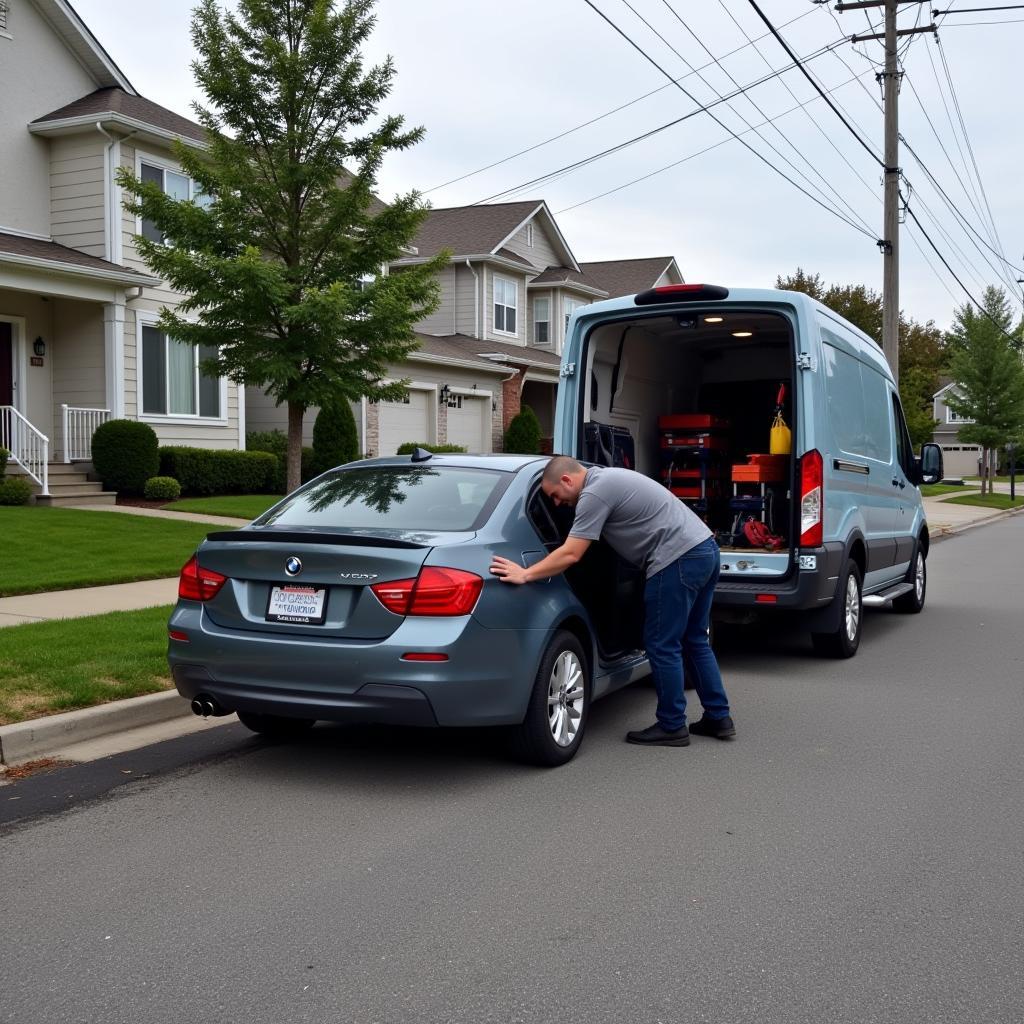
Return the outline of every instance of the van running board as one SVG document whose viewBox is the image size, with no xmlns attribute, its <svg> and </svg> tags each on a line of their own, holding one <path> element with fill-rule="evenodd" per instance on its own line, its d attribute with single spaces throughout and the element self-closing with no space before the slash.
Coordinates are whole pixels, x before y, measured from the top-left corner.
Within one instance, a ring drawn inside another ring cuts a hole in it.
<svg viewBox="0 0 1024 1024">
<path fill-rule="evenodd" d="M 882 607 L 888 602 L 905 594 L 908 593 L 914 589 L 914 584 L 904 581 L 887 589 L 877 594 L 866 596 L 862 599 L 862 604 L 867 607 Z"/>
</svg>

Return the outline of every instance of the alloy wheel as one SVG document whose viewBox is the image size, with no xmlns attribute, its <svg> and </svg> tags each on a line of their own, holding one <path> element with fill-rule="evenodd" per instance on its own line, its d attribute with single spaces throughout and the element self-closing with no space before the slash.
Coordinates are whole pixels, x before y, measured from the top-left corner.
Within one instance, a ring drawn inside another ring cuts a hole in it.
<svg viewBox="0 0 1024 1024">
<path fill-rule="evenodd" d="M 860 594 L 858 582 L 854 574 L 849 574 L 847 581 L 845 600 L 845 625 L 847 638 L 851 643 L 855 642 L 858 635 L 861 610 Z"/>
<path fill-rule="evenodd" d="M 548 719 L 552 737 L 559 746 L 568 747 L 573 743 L 581 722 L 585 692 L 583 682 L 583 669 L 579 659 L 573 651 L 563 651 L 556 659 L 550 675 L 548 699 Z"/>
</svg>

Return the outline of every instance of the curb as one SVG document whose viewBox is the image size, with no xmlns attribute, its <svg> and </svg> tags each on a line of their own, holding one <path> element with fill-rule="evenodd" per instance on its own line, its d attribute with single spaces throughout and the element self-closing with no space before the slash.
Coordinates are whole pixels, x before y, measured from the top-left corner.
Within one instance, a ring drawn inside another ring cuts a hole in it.
<svg viewBox="0 0 1024 1024">
<path fill-rule="evenodd" d="M 189 703 L 180 696 L 176 689 L 50 716 L 0 727 L 0 764 L 11 765 L 49 755 L 63 747 L 135 728 L 156 724 L 192 714 Z"/>
<path fill-rule="evenodd" d="M 930 539 L 931 543 L 950 538 L 965 532 L 1024 512 L 1024 505 L 1023 507 L 1000 510 L 990 516 L 954 527 L 948 527 L 936 533 Z"/>
</svg>

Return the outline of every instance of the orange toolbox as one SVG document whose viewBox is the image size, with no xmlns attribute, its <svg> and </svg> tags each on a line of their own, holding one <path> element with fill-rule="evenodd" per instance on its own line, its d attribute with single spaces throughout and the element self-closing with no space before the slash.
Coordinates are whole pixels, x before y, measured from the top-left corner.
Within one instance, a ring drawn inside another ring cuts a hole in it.
<svg viewBox="0 0 1024 1024">
<path fill-rule="evenodd" d="M 752 455 L 748 464 L 732 465 L 732 482 L 751 482 L 756 483 L 785 481 L 788 456 Z"/>
<path fill-rule="evenodd" d="M 658 418 L 658 428 L 662 431 L 683 431 L 728 429 L 730 424 L 727 419 L 703 413 L 694 413 L 692 414 L 681 414 L 663 415 Z"/>
<path fill-rule="evenodd" d="M 670 430 L 662 432 L 661 443 L 661 449 L 696 448 L 708 450 L 724 450 L 727 446 L 726 438 L 710 433 L 698 433 Z"/>
</svg>

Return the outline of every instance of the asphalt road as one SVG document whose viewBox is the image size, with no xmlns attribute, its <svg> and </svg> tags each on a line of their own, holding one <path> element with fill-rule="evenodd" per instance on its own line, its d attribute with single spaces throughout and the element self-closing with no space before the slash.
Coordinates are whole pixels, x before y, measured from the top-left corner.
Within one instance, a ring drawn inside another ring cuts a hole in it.
<svg viewBox="0 0 1024 1024">
<path fill-rule="evenodd" d="M 164 745 L 85 770 L 74 768 L 0 789 L 0 804 L 51 812 L 0 827 L 0 1021 L 16 1024 L 210 1022 L 356 1024 L 375 1022 L 758 1022 L 901 1022 L 1017 1022 L 1024 1018 L 1024 769 L 1020 741 L 1024 664 L 1020 581 L 1024 575 L 1024 517 L 1015 517 L 934 546 L 928 607 L 921 617 L 869 612 L 860 654 L 850 662 L 818 661 L 802 636 L 766 632 L 733 640 L 721 654 L 740 737 L 732 744 L 697 738 L 687 749 L 645 749 L 622 743 L 623 732 L 652 720 L 653 691 L 638 686 L 595 705 L 585 746 L 569 767 L 545 772 L 508 764 L 489 736 L 319 727 L 302 746 L 272 746 L 229 726 L 203 744 Z"/>
</svg>

